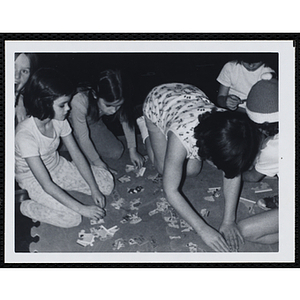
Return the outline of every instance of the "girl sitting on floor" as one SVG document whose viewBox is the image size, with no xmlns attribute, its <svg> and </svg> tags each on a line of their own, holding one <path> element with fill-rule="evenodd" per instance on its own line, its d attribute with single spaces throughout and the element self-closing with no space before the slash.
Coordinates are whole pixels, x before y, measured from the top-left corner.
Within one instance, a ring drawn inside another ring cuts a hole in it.
<svg viewBox="0 0 300 300">
<path fill-rule="evenodd" d="M 260 54 L 250 53 L 238 55 L 236 60 L 227 62 L 223 67 L 217 79 L 220 85 L 217 100 L 218 106 L 231 110 L 239 109 L 241 111 L 245 112 L 247 98 L 251 88 L 257 82 L 262 79 L 269 79 L 276 76 L 275 71 L 268 66 L 267 61 L 270 60 L 269 55 L 261 53 Z"/>
<path fill-rule="evenodd" d="M 105 162 L 101 159 L 105 158 L 119 159 L 124 151 L 124 146 L 106 126 L 101 118 L 105 115 L 112 115 L 116 114 L 120 121 L 125 135 L 131 161 L 136 167 L 141 168 L 144 162 L 143 156 L 139 154 L 136 148 L 136 141 L 134 125 L 134 119 L 131 118 L 132 108 L 128 103 L 129 99 L 124 99 L 120 72 L 111 70 L 108 70 L 101 73 L 97 82 L 94 86 L 88 86 L 80 87 L 74 96 L 71 103 L 72 109 L 70 115 L 70 120 L 73 127 L 75 136 L 83 152 L 91 164 L 91 165 L 107 167 Z"/>
<path fill-rule="evenodd" d="M 234 217 L 232 208 L 237 200 L 235 195 L 230 192 L 232 187 L 235 183 L 234 177 L 246 170 L 250 167 L 258 151 L 259 141 L 255 135 L 256 129 L 245 114 L 240 113 L 224 112 L 214 106 L 200 89 L 191 85 L 179 83 L 168 83 L 154 88 L 148 95 L 144 103 L 143 110 L 144 116 L 137 120 L 149 157 L 159 173 L 163 175 L 163 187 L 168 201 L 193 228 L 201 237 L 206 244 L 216 251 L 230 252 L 230 240 L 228 244 L 222 234 L 208 225 L 192 207 L 184 197 L 179 188 L 184 176 L 195 176 L 201 171 L 202 163 L 200 156 L 213 162 L 217 167 L 225 172 L 224 184 L 225 210 L 223 221 L 223 229 L 230 218 Z M 237 227 L 234 227 L 234 233 L 239 234 Z"/>
<path fill-rule="evenodd" d="M 72 227 L 80 224 L 82 216 L 97 220 L 105 215 L 105 195 L 109 195 L 113 189 L 114 183 L 111 173 L 103 168 L 94 166 L 90 167 L 74 140 L 69 123 L 66 119 L 70 108 L 69 103 L 74 92 L 72 84 L 62 75 L 53 69 L 39 69 L 32 77 L 28 83 L 24 95 L 24 103 L 27 113 L 30 117 L 17 125 L 15 140 L 15 175 L 20 187 L 28 191 L 30 199 L 21 202 L 20 211 L 26 216 L 33 219 L 61 227 Z M 96 205 L 89 206 L 81 204 L 64 190 L 69 191 L 73 190 L 91 195 Z M 57 149 L 60 142 L 60 138 L 68 150 L 73 162 L 69 162 L 58 154 Z"/>
</svg>

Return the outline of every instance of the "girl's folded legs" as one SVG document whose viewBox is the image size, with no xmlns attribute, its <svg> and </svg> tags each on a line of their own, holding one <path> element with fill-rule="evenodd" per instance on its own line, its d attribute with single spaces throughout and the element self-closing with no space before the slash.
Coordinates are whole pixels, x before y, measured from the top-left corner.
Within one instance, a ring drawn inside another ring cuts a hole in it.
<svg viewBox="0 0 300 300">
<path fill-rule="evenodd" d="M 76 227 L 80 224 L 82 219 L 81 215 L 65 207 L 65 210 L 59 211 L 53 209 L 45 206 L 33 200 L 26 200 L 21 203 L 20 209 L 22 214 L 32 219 L 36 220 L 56 226 L 66 228 Z"/>
</svg>

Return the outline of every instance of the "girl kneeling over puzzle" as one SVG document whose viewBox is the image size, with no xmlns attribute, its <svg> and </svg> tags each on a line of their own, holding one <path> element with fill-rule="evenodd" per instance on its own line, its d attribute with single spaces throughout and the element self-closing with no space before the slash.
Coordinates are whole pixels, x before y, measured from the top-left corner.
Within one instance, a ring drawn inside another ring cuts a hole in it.
<svg viewBox="0 0 300 300">
<path fill-rule="evenodd" d="M 226 252 L 236 248 L 236 239 L 242 238 L 235 223 L 235 210 L 238 199 L 238 193 L 232 192 L 240 181 L 241 173 L 249 169 L 258 152 L 259 146 L 259 136 L 257 130 L 245 113 L 233 113 L 216 107 L 199 88 L 188 84 L 178 83 L 167 83 L 154 88 L 146 97 L 143 108 L 143 116 L 138 119 L 137 123 L 140 128 L 143 141 L 146 145 L 149 158 L 163 177 L 163 187 L 168 201 L 201 237 L 206 244 L 214 250 Z M 180 185 L 184 176 L 195 176 L 200 173 L 203 160 L 209 160 L 217 167 L 224 172 L 224 189 L 225 207 L 223 219 L 219 231 L 208 225 L 194 209 L 185 198 L 180 189 Z"/>
<path fill-rule="evenodd" d="M 105 216 L 105 195 L 109 195 L 114 187 L 113 177 L 107 169 L 94 166 L 90 167 L 77 145 L 72 135 L 71 127 L 66 119 L 70 109 L 69 104 L 74 92 L 72 84 L 63 75 L 52 69 L 39 69 L 32 77 L 27 86 L 24 96 L 24 103 L 27 113 L 30 117 L 19 124 L 16 129 L 15 144 L 15 175 L 20 187 L 27 190 L 31 200 L 26 200 L 21 203 L 20 209 L 22 213 L 30 218 L 57 226 L 66 228 L 76 226 L 81 223 L 82 216 L 96 220 Z M 91 195 L 96 205 L 83 205 L 64 191 L 72 190 Z M 70 153 L 73 163 L 58 155 L 57 149 L 61 138 Z"/>
</svg>

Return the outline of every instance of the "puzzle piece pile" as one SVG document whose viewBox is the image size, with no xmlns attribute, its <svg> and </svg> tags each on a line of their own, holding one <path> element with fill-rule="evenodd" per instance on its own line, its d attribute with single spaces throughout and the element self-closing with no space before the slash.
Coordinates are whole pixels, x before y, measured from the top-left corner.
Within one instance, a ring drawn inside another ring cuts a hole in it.
<svg viewBox="0 0 300 300">
<path fill-rule="evenodd" d="M 104 241 L 108 239 L 111 239 L 114 235 L 119 229 L 117 226 L 114 226 L 109 229 L 107 229 L 102 225 L 101 225 L 97 228 L 93 228 L 95 227 L 90 228 L 90 233 L 86 233 L 85 230 L 81 230 L 78 235 L 79 239 L 78 238 L 77 243 L 84 247 L 89 246 L 93 246 L 95 239 L 98 238 L 102 241 Z"/>
</svg>

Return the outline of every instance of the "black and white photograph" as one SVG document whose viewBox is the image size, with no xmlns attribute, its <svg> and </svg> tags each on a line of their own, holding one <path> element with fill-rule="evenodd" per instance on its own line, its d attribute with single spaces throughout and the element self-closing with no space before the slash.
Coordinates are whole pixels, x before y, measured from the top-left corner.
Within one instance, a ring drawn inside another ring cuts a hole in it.
<svg viewBox="0 0 300 300">
<path fill-rule="evenodd" d="M 138 41 L 85 41 L 20 40 L 5 42 L 6 165 L 5 172 L 5 203 L 5 263 L 232 263 L 289 263 L 295 260 L 295 49 L 291 40 Z"/>
</svg>

